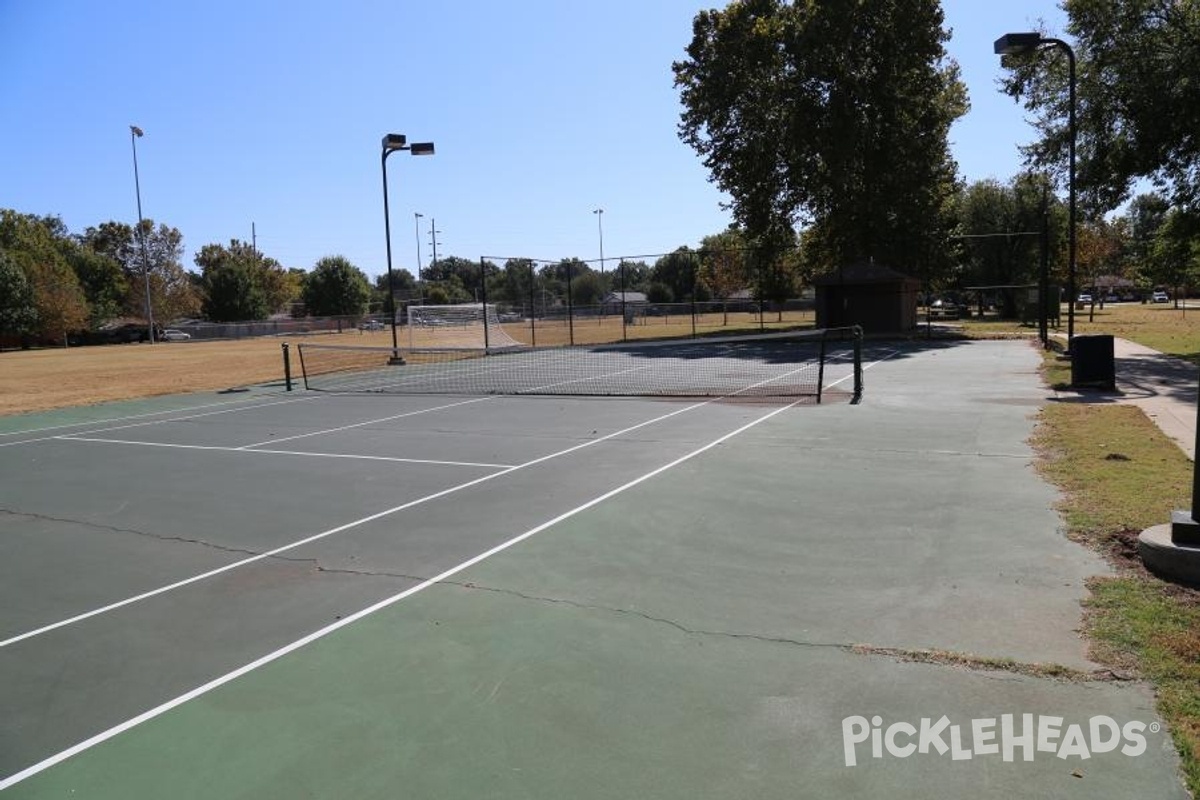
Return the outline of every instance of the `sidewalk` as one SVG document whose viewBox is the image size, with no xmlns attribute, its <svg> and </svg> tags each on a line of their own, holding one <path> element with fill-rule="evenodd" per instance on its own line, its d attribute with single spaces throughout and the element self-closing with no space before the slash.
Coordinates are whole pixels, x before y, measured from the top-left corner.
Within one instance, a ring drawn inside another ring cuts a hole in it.
<svg viewBox="0 0 1200 800">
<path fill-rule="evenodd" d="M 1114 353 L 1117 384 L 1121 395 L 1116 402 L 1137 406 L 1194 461 L 1195 457 L 1199 369 L 1195 365 L 1128 340 L 1114 337 Z"/>
</svg>

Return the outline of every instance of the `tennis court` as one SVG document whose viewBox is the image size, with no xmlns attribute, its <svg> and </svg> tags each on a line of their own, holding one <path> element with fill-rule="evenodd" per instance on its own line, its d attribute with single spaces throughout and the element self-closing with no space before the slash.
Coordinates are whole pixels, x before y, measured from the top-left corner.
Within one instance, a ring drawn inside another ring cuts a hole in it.
<svg viewBox="0 0 1200 800">
<path fill-rule="evenodd" d="M 1087 667 L 1074 632 L 1084 577 L 1103 570 L 1097 560 L 1054 534 L 1053 496 L 1028 468 L 1028 413 L 1041 399 L 1028 348 L 1019 343 L 980 343 L 981 347 L 867 346 L 862 359 L 870 388 L 862 405 L 850 404 L 853 366 L 835 357 L 820 380 L 828 395 L 735 403 L 737 390 L 704 399 L 380 393 L 377 385 L 349 393 L 268 391 L 113 406 L 87 423 L 61 414 L 20 418 L 0 438 L 0 785 L 6 797 L 794 797 L 810 786 L 823 796 L 855 796 L 910 782 L 912 796 L 970 791 L 985 776 L 997 786 L 1044 780 L 1081 796 L 1105 796 L 1094 781 L 1073 785 L 1053 757 L 1018 765 L 925 758 L 844 767 L 840 721 L 850 713 L 984 715 L 1001 711 L 1154 718 L 1148 693 L 1132 686 L 1061 683 L 906 663 L 854 647 L 933 647 Z M 1161 735 L 1142 759 L 1098 755 L 1088 766 L 1108 790 L 1175 785 Z"/>
</svg>

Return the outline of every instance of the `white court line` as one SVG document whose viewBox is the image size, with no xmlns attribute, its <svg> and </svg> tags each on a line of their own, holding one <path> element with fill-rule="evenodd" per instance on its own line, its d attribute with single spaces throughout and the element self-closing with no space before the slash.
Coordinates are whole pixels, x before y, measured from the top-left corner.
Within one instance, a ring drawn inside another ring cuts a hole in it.
<svg viewBox="0 0 1200 800">
<path fill-rule="evenodd" d="M 130 415 L 105 419 L 101 419 L 29 429 L 20 431 L 0 432 L 0 436 L 12 436 L 68 428 L 109 423 L 195 410 L 205 408 L 251 402 L 261 398 L 256 396 L 247 398 L 210 403 L 174 409 Z M 34 412 L 38 413 L 51 413 L 57 411 L 62 411 L 66 409 L 51 409 L 46 412 Z M 273 391 L 271 395 L 280 393 Z"/>
<path fill-rule="evenodd" d="M 676 459 L 520 534 L 417 585 L 365 608 L 162 704 L 108 729 L 0 781 L 1 791 L 108 740 L 304 647 L 372 614 L 382 610 L 445 580 L 551 527 L 645 482 L 717 446 L 751 428 L 797 405 L 798 401 L 774 410 Z"/>
<path fill-rule="evenodd" d="M 137 441 L 65 435 L 53 438 L 60 441 L 74 441 L 176 449 L 214 451 L 218 452 L 285 455 L 341 459 L 420 464 L 477 467 L 501 469 L 512 469 L 516 465 L 426 459 L 314 452 L 266 449 L 248 450 L 242 447 L 211 446 Z"/>
<path fill-rule="evenodd" d="M 25 640 L 141 601 L 279 554 L 344 531 L 511 473 L 594 445 L 695 409 L 712 404 L 723 398 L 713 398 L 702 401 L 606 435 L 455 486 L 291 543 L 226 565 L 74 616 L 0 641 L 0 649 Z M 774 378 L 749 385 L 725 397 L 741 394 L 778 378 Z M 804 370 L 806 366 L 790 371 L 787 375 Z"/>
<path fill-rule="evenodd" d="M 280 405 L 303 402 L 319 399 L 319 397 L 301 397 L 265 403 L 260 403 L 255 405 L 187 415 L 159 420 L 153 420 L 116 426 L 104 427 L 81 432 L 85 434 L 103 433 L 118 430 L 182 421 L 224 414 L 252 410 Z M 51 440 L 61 438 L 62 434 L 30 439 L 13 442 L 0 443 L 0 448 L 8 447 Z"/>
<path fill-rule="evenodd" d="M 885 361 L 898 354 L 903 351 L 897 349 L 891 351 L 884 357 L 861 367 L 864 372 L 874 366 Z M 829 389 L 855 376 L 853 372 L 837 380 L 825 385 L 822 390 Z"/>
<path fill-rule="evenodd" d="M 431 412 L 484 401 L 494 399 L 491 397 L 480 397 L 439 406 L 398 414 L 386 417 L 293 436 L 273 439 L 253 444 L 243 445 L 240 449 L 246 449 L 253 448 L 268 444 L 276 444 L 297 439 L 337 432 Z"/>
<path fill-rule="evenodd" d="M 713 402 L 713 400 L 691 405 L 592 440 L 532 460 L 437 492 L 250 557 L 139 594 L 0 641 L 0 649 L 34 637 L 218 575 L 223 573 L 279 554 L 327 537 L 497 478 L 594 445 Z"/>
</svg>

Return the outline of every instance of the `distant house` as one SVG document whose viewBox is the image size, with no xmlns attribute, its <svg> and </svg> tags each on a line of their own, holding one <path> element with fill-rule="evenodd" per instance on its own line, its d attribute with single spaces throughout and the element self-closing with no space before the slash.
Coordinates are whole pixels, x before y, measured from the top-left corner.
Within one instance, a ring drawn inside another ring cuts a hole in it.
<svg viewBox="0 0 1200 800">
<path fill-rule="evenodd" d="M 601 314 L 621 314 L 622 309 L 639 311 L 645 308 L 648 303 L 646 294 L 642 292 L 630 291 L 623 292 L 615 291 L 606 294 L 601 301 Z"/>
<path fill-rule="evenodd" d="M 867 332 L 893 332 L 910 330 L 916 326 L 917 316 L 916 310 L 920 284 L 919 280 L 874 262 L 849 265 L 817 278 L 813 283 L 816 288 L 816 327 L 836 327 L 859 325 Z"/>
</svg>

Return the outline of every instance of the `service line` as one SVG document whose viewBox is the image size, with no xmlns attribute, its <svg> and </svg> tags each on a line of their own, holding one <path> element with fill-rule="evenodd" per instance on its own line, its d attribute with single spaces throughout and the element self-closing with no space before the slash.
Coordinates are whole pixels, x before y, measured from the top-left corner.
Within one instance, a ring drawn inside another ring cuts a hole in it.
<svg viewBox="0 0 1200 800">
<path fill-rule="evenodd" d="M 0 780 L 0 791 L 8 788 L 186 703 L 250 673 L 364 618 L 386 608 L 441 582 L 553 526 L 600 504 L 714 448 L 798 404 L 794 402 L 776 409 L 674 460 L 621 485 L 461 563 L 419 584 L 365 608 L 164 703 L 87 739 L 23 770 Z M 605 437 L 609 438 L 710 403 L 711 401 L 695 404 Z M 564 452 L 543 457 L 540 462 L 603 440 L 597 439 Z M 374 519 L 392 512 L 388 511 L 369 518 Z"/>
<path fill-rule="evenodd" d="M 578 451 L 709 404 L 715 401 L 711 400 L 693 404 L 608 434 L 448 488 L 252 556 L 231 563 L 82 613 L 0 641 L 0 649 L 20 642 L 133 604 L 213 577 L 243 566 L 284 553 L 299 547 L 472 487 L 480 484 Z"/>
</svg>

